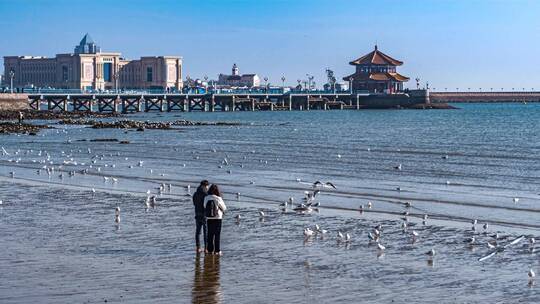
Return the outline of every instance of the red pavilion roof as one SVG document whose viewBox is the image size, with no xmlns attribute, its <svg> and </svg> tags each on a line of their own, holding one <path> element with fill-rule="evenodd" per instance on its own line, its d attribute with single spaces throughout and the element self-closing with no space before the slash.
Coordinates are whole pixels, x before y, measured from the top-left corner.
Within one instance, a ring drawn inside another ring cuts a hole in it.
<svg viewBox="0 0 540 304">
<path fill-rule="evenodd" d="M 373 72 L 375 73 L 363 74 L 354 74 L 347 76 L 343 78 L 345 81 L 349 81 L 352 76 L 354 80 L 355 81 L 367 81 L 371 80 L 378 81 L 390 81 L 405 82 L 409 80 L 409 78 L 398 73 L 391 73 Z"/>
<path fill-rule="evenodd" d="M 403 64 L 403 62 L 395 59 L 383 53 L 378 50 L 376 45 L 374 51 L 355 60 L 350 62 L 351 65 L 364 65 L 362 64 L 371 65 L 386 65 L 399 66 Z"/>
</svg>

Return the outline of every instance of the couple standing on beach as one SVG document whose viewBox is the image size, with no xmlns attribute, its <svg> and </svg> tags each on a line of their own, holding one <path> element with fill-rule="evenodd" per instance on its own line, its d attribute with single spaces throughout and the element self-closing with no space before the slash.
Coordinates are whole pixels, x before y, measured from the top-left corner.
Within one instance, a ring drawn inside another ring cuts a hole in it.
<svg viewBox="0 0 540 304">
<path fill-rule="evenodd" d="M 195 208 L 196 230 L 196 250 L 198 254 L 203 251 L 201 247 L 200 239 L 201 229 L 203 233 L 204 241 L 204 252 L 208 254 L 214 254 L 221 255 L 220 239 L 223 213 L 226 211 L 226 206 L 223 201 L 221 192 L 216 184 L 210 185 L 207 180 L 202 180 L 200 184 L 193 196 L 193 203 Z"/>
</svg>

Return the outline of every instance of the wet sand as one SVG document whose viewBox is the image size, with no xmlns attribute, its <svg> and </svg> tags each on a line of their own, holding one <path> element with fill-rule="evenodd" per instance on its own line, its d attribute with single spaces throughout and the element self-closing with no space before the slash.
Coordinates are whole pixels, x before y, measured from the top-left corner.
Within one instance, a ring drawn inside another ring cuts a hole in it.
<svg viewBox="0 0 540 304">
<path fill-rule="evenodd" d="M 448 126 L 433 124 L 445 120 L 447 125 L 476 125 L 512 115 L 491 105 L 485 108 L 464 107 L 463 111 L 433 111 L 397 111 L 362 113 L 246 113 L 263 120 L 236 126 L 209 126 L 189 128 L 184 133 L 156 130 L 129 132 L 57 125 L 58 129 L 40 131 L 39 136 L 7 135 L 0 139 L 10 155 L 0 155 L 0 243 L 0 303 L 101 303 L 106 302 L 151 303 L 307 303 L 499 303 L 536 303 L 540 301 L 538 285 L 529 286 L 528 268 L 538 270 L 538 251 L 531 251 L 527 240 L 481 263 L 477 260 L 492 251 L 487 246 L 497 232 L 500 247 L 522 235 L 539 239 L 537 163 L 536 126 L 527 124 L 495 130 L 485 127 L 477 131 L 454 126 L 452 132 L 444 133 Z M 192 191 L 200 178 L 208 178 L 222 185 L 230 211 L 225 216 L 222 239 L 223 257 L 195 255 L 193 208 L 185 186 L 191 183 Z M 315 179 L 332 180 L 339 189 L 324 189 L 320 195 L 321 209 L 308 215 L 280 209 L 279 204 L 292 195 L 297 203 Z M 172 183 L 172 191 L 159 195 L 156 209 L 145 210 L 146 190 L 156 194 L 159 183 Z M 377 224 L 383 224 L 382 243 L 387 248 L 381 253 L 368 239 L 368 234 Z M 329 233 L 305 240 L 301 230 L 318 224 Z M 338 118 L 353 126 L 362 126 L 363 133 L 352 136 L 334 121 Z M 140 114 L 136 119 L 172 121 L 173 114 Z M 180 118 L 224 120 L 225 115 L 194 113 Z M 411 202 L 408 231 L 404 233 L 401 227 L 406 200 Z M 336 242 L 337 231 L 350 234 L 353 240 L 347 244 Z M 110 137 L 130 141 L 130 145 L 89 140 Z M 416 135 L 396 131 L 391 124 L 399 113 L 397 125 L 409 128 Z M 114 207 L 121 206 L 121 225 L 114 224 Z M 373 201 L 373 208 L 360 214 L 358 205 Z M 432 248 L 438 252 L 431 263 L 425 253 Z M 50 177 L 41 169 L 44 165 L 56 167 Z M 471 248 L 464 241 L 474 235 L 478 243 Z M 470 220 L 478 218 L 477 232 L 471 230 Z M 403 170 L 397 172 L 391 166 L 403 161 Z M 258 210 L 268 214 L 264 221 L 259 221 Z M 482 223 L 491 223 L 487 233 L 483 234 Z M 422 214 L 430 214 L 426 225 L 422 225 Z M 243 218 L 238 226 L 233 217 L 239 213 Z M 412 229 L 420 234 L 413 244 Z M 491 136 L 508 140 L 494 143 Z M 512 197 L 520 197 L 519 203 L 512 203 Z M 311 120 L 317 120 L 320 128 L 315 128 Z M 221 163 L 226 156 L 230 166 Z M 524 115 L 518 108 L 514 115 Z M 426 131 L 426 125 L 437 129 Z M 450 159 L 440 160 L 447 153 Z"/>
</svg>

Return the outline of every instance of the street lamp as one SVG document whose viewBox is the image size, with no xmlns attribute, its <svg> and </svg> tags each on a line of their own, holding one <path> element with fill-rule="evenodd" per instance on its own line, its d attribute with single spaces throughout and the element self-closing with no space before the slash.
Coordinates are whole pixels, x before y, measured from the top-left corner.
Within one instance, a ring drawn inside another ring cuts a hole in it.
<svg viewBox="0 0 540 304">
<path fill-rule="evenodd" d="M 203 75 L 205 76 L 203 77 L 205 81 L 205 85 L 207 93 L 208 93 L 208 85 L 209 87 L 208 81 L 208 77 L 207 75 Z"/>
<path fill-rule="evenodd" d="M 353 83 L 354 77 L 351 76 L 349 79 L 349 88 L 351 95 L 353 92 Z"/>
<path fill-rule="evenodd" d="M 113 75 L 113 76 L 115 83 L 115 93 L 118 93 L 118 82 L 119 74 L 117 70 Z"/>
<path fill-rule="evenodd" d="M 303 81 L 301 79 L 297 79 L 298 85 L 299 87 L 300 85 L 300 92 L 302 89 L 301 83 Z"/>
<path fill-rule="evenodd" d="M 283 76 L 281 77 L 282 85 L 283 89 L 285 87 L 285 83 L 284 85 L 286 79 L 285 76 Z"/>
<path fill-rule="evenodd" d="M 15 73 L 13 69 L 10 69 L 9 75 L 10 77 L 10 92 L 13 93 L 13 79 L 15 75 Z"/>
<path fill-rule="evenodd" d="M 268 91 L 268 86 L 267 81 L 268 83 L 268 77 L 265 76 L 264 78 L 265 84 L 265 90 Z"/>
<path fill-rule="evenodd" d="M 307 89 L 310 90 L 311 90 L 311 85 L 314 78 L 315 77 L 309 74 L 306 74 L 307 78 L 308 78 L 308 82 Z"/>
</svg>

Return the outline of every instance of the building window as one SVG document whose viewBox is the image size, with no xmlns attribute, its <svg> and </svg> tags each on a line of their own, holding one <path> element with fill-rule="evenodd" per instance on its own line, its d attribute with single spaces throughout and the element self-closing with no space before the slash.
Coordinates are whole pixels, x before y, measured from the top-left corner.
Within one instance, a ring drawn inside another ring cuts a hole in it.
<svg viewBox="0 0 540 304">
<path fill-rule="evenodd" d="M 66 66 L 62 66 L 62 79 L 63 81 L 67 81 L 68 79 L 68 67 Z"/>
<path fill-rule="evenodd" d="M 111 82 L 112 80 L 112 63 L 108 62 L 107 62 L 103 64 L 103 73 L 104 81 L 107 82 Z"/>
<path fill-rule="evenodd" d="M 153 80 L 153 74 L 152 67 L 147 67 L 146 77 L 146 81 L 148 82 L 152 82 Z"/>
</svg>

